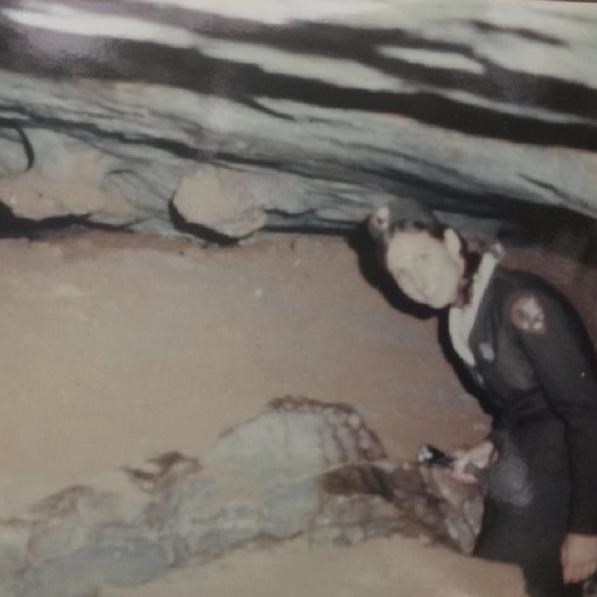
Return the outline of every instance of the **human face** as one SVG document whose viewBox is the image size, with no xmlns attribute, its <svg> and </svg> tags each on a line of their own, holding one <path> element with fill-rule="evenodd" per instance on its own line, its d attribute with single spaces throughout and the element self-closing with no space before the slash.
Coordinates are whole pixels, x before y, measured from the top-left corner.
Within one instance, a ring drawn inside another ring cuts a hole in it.
<svg viewBox="0 0 597 597">
<path fill-rule="evenodd" d="M 461 240 L 452 229 L 447 229 L 443 239 L 437 239 L 425 231 L 400 231 L 395 233 L 389 243 L 386 253 L 386 267 L 400 288 L 409 299 L 436 309 L 440 309 L 454 304 L 458 297 L 459 286 L 464 270 L 464 260 L 460 252 Z"/>
</svg>

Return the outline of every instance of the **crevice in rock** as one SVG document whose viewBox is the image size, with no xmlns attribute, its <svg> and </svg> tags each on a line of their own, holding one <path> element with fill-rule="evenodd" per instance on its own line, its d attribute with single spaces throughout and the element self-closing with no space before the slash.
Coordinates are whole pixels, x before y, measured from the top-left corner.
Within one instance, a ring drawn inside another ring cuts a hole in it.
<svg viewBox="0 0 597 597">
<path fill-rule="evenodd" d="M 26 218 L 16 217 L 8 207 L 0 203 L 0 238 L 26 238 L 30 240 L 40 240 L 54 235 L 75 234 L 91 230 L 97 230 L 111 232 L 131 233 L 130 225 L 113 225 L 90 221 L 91 215 L 74 216 L 74 215 L 53 217 L 37 220 Z"/>
</svg>

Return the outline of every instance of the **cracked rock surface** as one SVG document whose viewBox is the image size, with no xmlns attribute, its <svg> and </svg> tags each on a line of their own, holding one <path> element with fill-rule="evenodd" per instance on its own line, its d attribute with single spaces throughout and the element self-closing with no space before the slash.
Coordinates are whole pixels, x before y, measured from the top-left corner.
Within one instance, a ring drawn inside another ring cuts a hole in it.
<svg viewBox="0 0 597 597">
<path fill-rule="evenodd" d="M 360 221 L 375 207 L 394 197 L 415 197 L 447 216 L 465 214 L 464 221 L 493 234 L 497 225 L 548 213 L 546 208 L 559 207 L 594 218 L 597 214 L 594 190 L 597 76 L 593 67 L 597 54 L 594 9 L 582 3 L 501 3 L 498 11 L 483 3 L 395 3 L 367 1 L 287 3 L 283 10 L 271 3 L 168 2 L 123 0 L 116 4 L 13 0 L 0 9 L 0 177 L 0 203 L 4 216 L 36 222 L 61 217 L 103 226 L 115 226 L 167 236 L 191 234 L 235 241 L 265 229 L 343 231 Z M 80 165 L 81 155 L 95 167 L 64 168 L 64 164 Z"/>
<path fill-rule="evenodd" d="M 272 543 L 305 534 L 315 543 L 354 544 L 373 537 L 401 533 L 431 541 L 440 541 L 469 552 L 480 514 L 480 494 L 448 481 L 445 475 L 423 472 L 413 464 L 390 462 L 378 437 L 353 407 L 301 398 L 286 397 L 274 400 L 262 414 L 224 433 L 201 460 L 172 452 L 151 460 L 146 468 L 124 468 L 131 489 L 125 495 L 103 490 L 98 486 L 72 486 L 35 504 L 19 518 L 2 521 L 0 532 L 0 566 L 3 571 L 3 595 L 13 597 L 90 597 L 109 587 L 131 587 L 146 583 L 191 559 L 200 564 L 221 557 L 248 542 Z"/>
</svg>

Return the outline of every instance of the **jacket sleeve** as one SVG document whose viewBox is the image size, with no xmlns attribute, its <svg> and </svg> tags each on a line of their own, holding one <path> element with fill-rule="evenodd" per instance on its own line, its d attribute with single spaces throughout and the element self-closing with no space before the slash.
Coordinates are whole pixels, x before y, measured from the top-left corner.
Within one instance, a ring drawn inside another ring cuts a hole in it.
<svg viewBox="0 0 597 597">
<path fill-rule="evenodd" d="M 569 525 L 569 531 L 586 534 L 597 534 L 597 369 L 593 347 L 579 318 L 569 305 L 554 292 L 541 288 L 526 290 L 519 290 L 507 301 L 508 315 L 515 334 L 519 339 L 523 350 L 531 363 L 538 381 L 554 413 L 565 422 L 572 478 L 572 498 Z"/>
</svg>

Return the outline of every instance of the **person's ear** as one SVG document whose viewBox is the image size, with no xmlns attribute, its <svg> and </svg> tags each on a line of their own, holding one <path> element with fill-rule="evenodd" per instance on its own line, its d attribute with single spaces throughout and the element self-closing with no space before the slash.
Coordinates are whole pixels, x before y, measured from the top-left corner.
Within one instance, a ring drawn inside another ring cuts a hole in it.
<svg viewBox="0 0 597 597">
<path fill-rule="evenodd" d="M 458 260 L 462 257 L 461 253 L 462 245 L 462 241 L 460 237 L 453 228 L 447 228 L 444 232 L 444 243 L 449 253 L 453 258 Z"/>
</svg>

